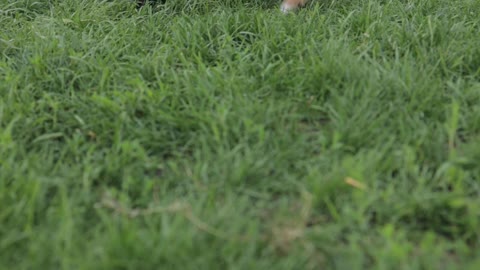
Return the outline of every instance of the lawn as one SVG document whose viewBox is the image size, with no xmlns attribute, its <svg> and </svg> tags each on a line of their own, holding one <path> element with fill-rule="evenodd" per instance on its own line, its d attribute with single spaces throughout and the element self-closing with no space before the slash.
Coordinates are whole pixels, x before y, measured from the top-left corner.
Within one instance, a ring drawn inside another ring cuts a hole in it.
<svg viewBox="0 0 480 270">
<path fill-rule="evenodd" d="M 0 269 L 209 269 L 480 269 L 480 0 L 315 0 L 298 12 L 286 15 L 279 11 L 280 0 L 174 0 L 136 10 L 134 1 L 54 0 L 3 0 L 0 4 Z"/>
</svg>

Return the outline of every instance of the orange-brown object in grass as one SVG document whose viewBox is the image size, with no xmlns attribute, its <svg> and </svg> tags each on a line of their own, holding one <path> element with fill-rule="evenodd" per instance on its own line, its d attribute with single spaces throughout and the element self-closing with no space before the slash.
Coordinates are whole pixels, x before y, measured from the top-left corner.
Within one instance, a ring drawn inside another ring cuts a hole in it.
<svg viewBox="0 0 480 270">
<path fill-rule="evenodd" d="M 350 177 L 347 177 L 345 180 L 345 182 L 349 185 L 358 189 L 365 190 L 366 188 L 366 186 L 362 183 Z"/>
<path fill-rule="evenodd" d="M 292 11 L 304 6 L 308 0 L 284 0 L 281 6 L 281 10 L 285 13 Z"/>
</svg>

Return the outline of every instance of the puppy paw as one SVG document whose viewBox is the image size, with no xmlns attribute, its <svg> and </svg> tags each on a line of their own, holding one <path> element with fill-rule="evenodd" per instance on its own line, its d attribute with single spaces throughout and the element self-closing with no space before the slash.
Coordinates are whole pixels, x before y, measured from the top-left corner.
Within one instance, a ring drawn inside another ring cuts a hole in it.
<svg viewBox="0 0 480 270">
<path fill-rule="evenodd" d="M 297 10 L 297 6 L 287 3 L 283 2 L 280 8 L 283 13 L 288 13 L 295 10 L 296 8 Z"/>
</svg>

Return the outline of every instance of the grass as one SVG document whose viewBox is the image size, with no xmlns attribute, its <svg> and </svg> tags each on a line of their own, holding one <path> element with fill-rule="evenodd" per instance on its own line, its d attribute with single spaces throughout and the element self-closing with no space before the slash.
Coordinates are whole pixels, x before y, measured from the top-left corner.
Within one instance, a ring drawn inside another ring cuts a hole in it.
<svg viewBox="0 0 480 270">
<path fill-rule="evenodd" d="M 480 269 L 480 88 L 480 2 L 476 0 L 341 0 L 314 1 L 298 13 L 285 16 L 278 11 L 279 1 L 243 0 L 174 0 L 137 10 L 131 1 L 66 0 L 62 1 L 3 0 L 0 7 L 0 269 Z"/>
</svg>

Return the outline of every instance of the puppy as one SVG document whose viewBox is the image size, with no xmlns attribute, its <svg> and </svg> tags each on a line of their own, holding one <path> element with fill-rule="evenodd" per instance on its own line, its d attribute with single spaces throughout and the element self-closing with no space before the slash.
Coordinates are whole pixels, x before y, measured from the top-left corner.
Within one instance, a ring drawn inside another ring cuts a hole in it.
<svg viewBox="0 0 480 270">
<path fill-rule="evenodd" d="M 308 0 L 284 0 L 282 4 L 281 5 L 281 11 L 285 13 L 296 10 L 297 9 L 304 6 Z M 139 8 L 145 5 L 147 1 L 148 0 L 136 0 L 137 6 L 137 8 Z"/>
<path fill-rule="evenodd" d="M 296 10 L 297 9 L 304 6 L 308 0 L 284 0 L 282 4 L 281 5 L 281 11 L 285 13 Z"/>
</svg>

